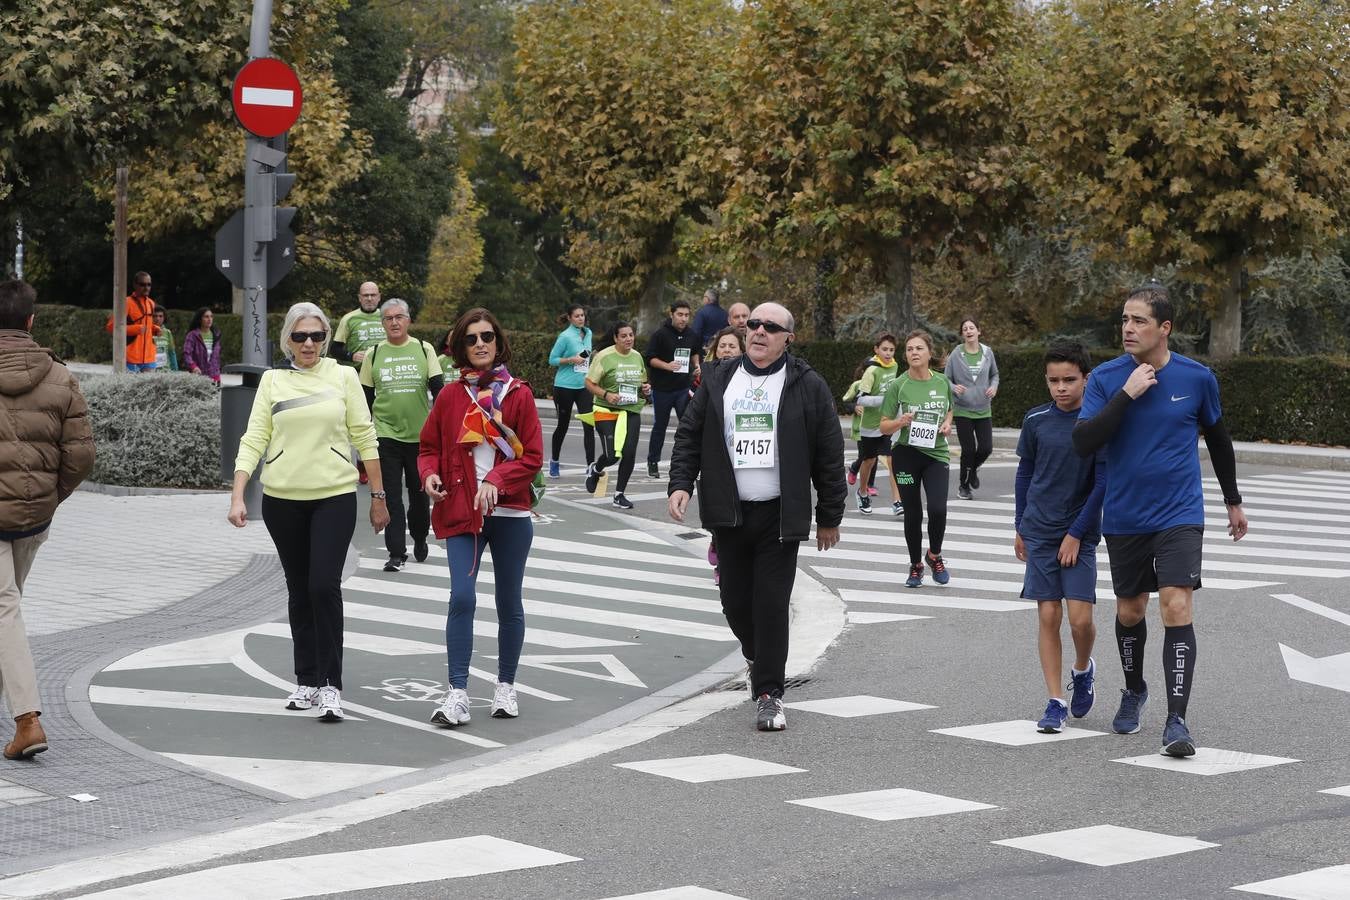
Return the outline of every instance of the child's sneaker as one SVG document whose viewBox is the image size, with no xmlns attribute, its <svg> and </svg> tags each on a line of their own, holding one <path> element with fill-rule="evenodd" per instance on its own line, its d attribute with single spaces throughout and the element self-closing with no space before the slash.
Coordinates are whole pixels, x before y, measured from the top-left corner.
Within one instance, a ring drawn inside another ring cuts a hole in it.
<svg viewBox="0 0 1350 900">
<path fill-rule="evenodd" d="M 895 501 L 892 505 L 892 512 L 894 517 L 902 517 L 904 513 L 903 503 L 899 501 Z"/>
<path fill-rule="evenodd" d="M 857 499 L 858 511 L 864 515 L 869 515 L 872 513 L 870 496 L 862 492 L 858 492 Z"/>
<path fill-rule="evenodd" d="M 1051 698 L 1048 703 L 1044 714 L 1037 724 L 1038 732 L 1046 734 L 1059 734 L 1063 729 L 1069 713 L 1068 708 L 1062 700 Z"/>
<path fill-rule="evenodd" d="M 1070 707 L 1072 714 L 1075 718 L 1081 718 L 1087 715 L 1093 705 L 1095 697 L 1094 683 L 1095 679 L 1095 660 L 1090 658 L 1086 671 L 1080 673 L 1071 670 L 1071 680 L 1070 685 L 1072 692 Z"/>
<path fill-rule="evenodd" d="M 924 576 L 924 568 L 922 563 L 910 566 L 909 575 L 905 583 L 908 588 L 917 588 L 922 585 Z"/>
<path fill-rule="evenodd" d="M 941 585 L 947 584 L 950 579 L 950 575 L 945 566 L 945 563 L 941 555 L 934 555 L 930 549 L 926 553 L 926 559 L 929 567 L 931 568 L 935 582 Z"/>
</svg>

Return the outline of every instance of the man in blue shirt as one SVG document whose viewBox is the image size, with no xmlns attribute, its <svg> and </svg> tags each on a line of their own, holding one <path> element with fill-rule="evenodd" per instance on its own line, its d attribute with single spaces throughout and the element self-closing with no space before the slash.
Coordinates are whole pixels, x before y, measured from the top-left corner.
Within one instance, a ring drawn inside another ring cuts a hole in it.
<svg viewBox="0 0 1350 900">
<path fill-rule="evenodd" d="M 695 313 L 690 329 L 700 348 L 706 348 L 715 335 L 728 325 L 728 312 L 720 306 L 720 292 L 715 288 L 708 288 L 703 295 L 703 306 Z"/>
<path fill-rule="evenodd" d="M 1073 434 L 1075 448 L 1083 457 L 1105 447 L 1107 458 L 1107 482 L 1102 529 L 1106 537 L 1117 609 L 1115 628 L 1126 684 L 1112 730 L 1136 734 L 1148 691 L 1140 669 L 1146 637 L 1145 615 L 1150 591 L 1158 591 L 1165 633 L 1164 654 L 1168 707 L 1162 752 L 1172 756 L 1192 756 L 1196 749 L 1184 719 L 1195 666 L 1196 644 L 1193 623 L 1193 591 L 1200 587 L 1204 509 L 1196 434 L 1203 434 L 1227 510 L 1229 536 L 1239 541 L 1249 529 L 1237 487 L 1235 453 L 1222 419 L 1217 379 L 1207 367 L 1168 350 L 1174 308 L 1164 286 L 1154 283 L 1134 290 L 1125 301 L 1121 322 L 1125 354 L 1094 369 Z"/>
</svg>

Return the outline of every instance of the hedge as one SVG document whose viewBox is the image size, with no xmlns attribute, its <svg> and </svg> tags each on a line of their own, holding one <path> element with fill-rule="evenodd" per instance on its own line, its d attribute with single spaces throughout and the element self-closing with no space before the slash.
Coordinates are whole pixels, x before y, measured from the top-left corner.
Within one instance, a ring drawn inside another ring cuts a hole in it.
<svg viewBox="0 0 1350 900">
<path fill-rule="evenodd" d="M 187 373 L 155 373 L 129 377 L 99 376 L 82 380 L 81 385 L 87 401 L 96 450 L 95 467 L 90 479 L 98 483 L 139 486 L 146 485 L 190 488 L 222 488 L 220 476 L 220 390 L 210 379 Z"/>
<path fill-rule="evenodd" d="M 1207 362 L 1219 378 L 1224 404 L 1224 420 L 1236 440 L 1350 446 L 1350 404 L 1343 399 L 1350 395 L 1350 362 L 1327 357 L 1241 357 L 1229 360 Z M 104 328 L 108 312 L 41 304 L 35 324 L 35 338 L 65 358 L 104 363 L 111 361 L 110 339 Z M 1026 410 L 1048 400 L 1039 348 L 996 349 L 1001 382 L 999 394 L 993 405 L 995 426 L 1018 427 Z M 841 397 L 853 379 L 854 368 L 873 351 L 870 343 L 864 341 L 794 344 L 794 352 L 805 359 L 825 377 L 836 397 Z M 529 381 L 537 397 L 550 395 L 554 371 L 546 361 L 556 335 L 513 332 L 509 336 L 513 357 L 511 372 Z M 242 330 L 239 316 L 216 313 L 215 320 L 224 337 L 223 361 L 227 364 L 239 360 Z M 410 328 L 412 335 L 438 346 L 449 326 L 418 323 Z M 168 324 L 181 345 L 192 314 L 182 310 L 167 310 Z M 281 313 L 269 313 L 269 334 L 277 338 L 283 317 Z M 1114 357 L 1113 351 L 1092 351 L 1094 364 Z"/>
</svg>

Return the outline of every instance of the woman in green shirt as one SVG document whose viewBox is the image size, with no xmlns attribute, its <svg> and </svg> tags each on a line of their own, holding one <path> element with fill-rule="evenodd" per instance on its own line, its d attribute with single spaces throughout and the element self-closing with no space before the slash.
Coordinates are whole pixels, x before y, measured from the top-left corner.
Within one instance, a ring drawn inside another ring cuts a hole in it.
<svg viewBox="0 0 1350 900">
<path fill-rule="evenodd" d="M 932 370 L 933 340 L 927 332 L 917 329 L 906 336 L 904 351 L 908 369 L 889 384 L 883 397 L 880 430 L 885 435 L 896 435 L 891 451 L 891 470 L 901 495 L 910 568 L 906 586 L 917 589 L 923 582 L 925 560 L 938 584 L 947 584 L 950 578 L 941 555 L 946 523 L 950 457 L 947 440 L 953 421 L 951 385 L 945 375 Z M 921 556 L 925 499 L 928 505 L 929 550 Z"/>
<path fill-rule="evenodd" d="M 958 497 L 964 500 L 973 500 L 972 491 L 979 488 L 978 469 L 992 453 L 992 417 L 991 402 L 999 388 L 999 374 L 993 350 L 979 341 L 981 334 L 978 323 L 968 316 L 961 321 L 959 329 L 963 343 L 949 355 L 944 373 L 952 384 L 955 425 L 961 449 Z"/>
<path fill-rule="evenodd" d="M 604 470 L 615 462 L 619 462 L 619 480 L 613 500 L 614 508 L 632 509 L 634 505 L 623 495 L 633 469 L 640 430 L 640 414 L 651 389 L 642 355 L 633 351 L 636 330 L 630 323 L 620 321 L 614 327 L 614 345 L 593 354 L 584 384 L 595 400 L 591 413 L 577 416 L 583 422 L 590 417 L 601 442 L 601 451 L 596 461 L 587 467 L 586 490 L 595 493 Z"/>
</svg>

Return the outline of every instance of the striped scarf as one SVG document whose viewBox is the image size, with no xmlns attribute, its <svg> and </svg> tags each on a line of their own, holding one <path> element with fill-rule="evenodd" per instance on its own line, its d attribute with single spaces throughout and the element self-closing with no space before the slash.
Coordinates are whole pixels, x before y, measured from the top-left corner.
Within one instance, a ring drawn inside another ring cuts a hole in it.
<svg viewBox="0 0 1350 900">
<path fill-rule="evenodd" d="M 474 396 L 474 402 L 466 413 L 458 443 L 477 445 L 489 439 L 506 460 L 518 459 L 523 453 L 523 445 L 513 430 L 504 423 L 501 408 L 501 403 L 511 376 L 504 365 L 500 365 L 489 371 L 481 372 L 472 368 L 461 368 L 461 380 Z"/>
</svg>

